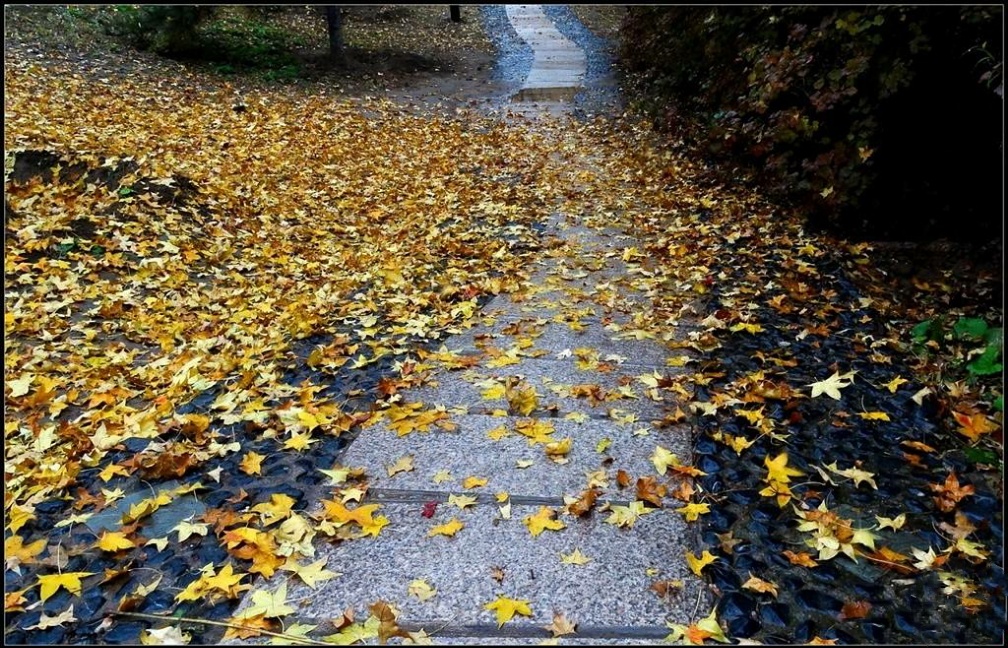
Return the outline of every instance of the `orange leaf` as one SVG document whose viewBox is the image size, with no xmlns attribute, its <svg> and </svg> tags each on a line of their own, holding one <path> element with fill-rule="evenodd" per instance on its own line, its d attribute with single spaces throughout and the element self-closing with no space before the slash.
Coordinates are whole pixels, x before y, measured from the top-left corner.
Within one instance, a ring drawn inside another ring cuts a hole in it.
<svg viewBox="0 0 1008 648">
<path fill-rule="evenodd" d="M 568 513 L 579 517 L 587 515 L 594 506 L 600 491 L 596 488 L 589 488 L 583 492 L 577 500 L 566 507 Z"/>
<path fill-rule="evenodd" d="M 849 602 L 844 604 L 838 618 L 839 620 L 858 619 L 866 617 L 873 605 L 867 601 L 857 601 L 855 602 Z"/>
<path fill-rule="evenodd" d="M 813 559 L 809 553 L 805 552 L 800 552 L 796 553 L 790 550 L 785 550 L 783 553 L 789 560 L 793 564 L 811 568 L 819 566 L 817 562 Z"/>
</svg>

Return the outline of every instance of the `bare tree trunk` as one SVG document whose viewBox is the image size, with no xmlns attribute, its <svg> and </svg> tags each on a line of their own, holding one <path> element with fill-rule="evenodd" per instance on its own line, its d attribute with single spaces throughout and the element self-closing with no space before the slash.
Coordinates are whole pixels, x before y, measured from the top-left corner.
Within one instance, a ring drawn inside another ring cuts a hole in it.
<svg viewBox="0 0 1008 648">
<path fill-rule="evenodd" d="M 453 22 L 461 22 L 460 5 L 449 5 L 450 11 L 450 20 Z"/>
<path fill-rule="evenodd" d="M 330 60 L 335 63 L 341 64 L 345 62 L 344 44 L 342 30 L 342 16 L 341 7 L 337 6 L 325 6 L 325 12 L 328 32 Z"/>
</svg>

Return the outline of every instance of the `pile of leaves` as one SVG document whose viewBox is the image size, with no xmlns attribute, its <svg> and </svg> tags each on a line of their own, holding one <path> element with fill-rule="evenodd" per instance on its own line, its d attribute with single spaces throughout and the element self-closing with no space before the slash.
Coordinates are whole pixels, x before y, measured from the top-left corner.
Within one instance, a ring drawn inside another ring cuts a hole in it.
<svg viewBox="0 0 1008 648">
<path fill-rule="evenodd" d="M 634 7 L 629 12 L 622 31 L 622 56 L 631 92 L 659 126 L 698 145 L 705 154 L 741 167 L 737 175 L 758 175 L 765 188 L 801 207 L 818 224 L 840 225 L 846 234 L 905 240 L 924 240 L 941 237 L 982 242 L 1001 237 L 999 210 L 992 210 L 1002 185 L 1002 9 L 997 7 L 865 7 L 726 7 L 706 8 Z"/>
</svg>

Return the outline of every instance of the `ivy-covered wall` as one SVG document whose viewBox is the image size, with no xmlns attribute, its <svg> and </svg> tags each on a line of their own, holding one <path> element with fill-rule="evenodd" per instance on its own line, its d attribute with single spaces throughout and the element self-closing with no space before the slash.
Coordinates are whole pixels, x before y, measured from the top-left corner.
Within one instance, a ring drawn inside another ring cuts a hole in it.
<svg viewBox="0 0 1008 648">
<path fill-rule="evenodd" d="M 846 232 L 876 238 L 917 239 L 944 237 L 982 241 L 1001 236 L 1003 221 L 1003 7 L 971 7 L 680 7 L 636 6 L 629 9 L 621 30 L 622 53 L 630 95 L 660 126 L 723 161 L 727 160 L 755 173 L 776 193 L 793 201 L 815 224 L 838 226 Z"/>
</svg>

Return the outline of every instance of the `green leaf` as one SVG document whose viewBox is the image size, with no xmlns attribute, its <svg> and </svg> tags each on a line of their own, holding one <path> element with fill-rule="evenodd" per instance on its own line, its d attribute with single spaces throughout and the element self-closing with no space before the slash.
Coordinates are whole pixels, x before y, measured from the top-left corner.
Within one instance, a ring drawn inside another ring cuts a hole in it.
<svg viewBox="0 0 1008 648">
<path fill-rule="evenodd" d="M 968 447 L 963 451 L 967 459 L 974 464 L 981 463 L 991 465 L 998 465 L 998 455 L 993 451 L 987 448 L 975 447 Z"/>
<path fill-rule="evenodd" d="M 1003 395 L 999 396 L 993 401 L 992 406 L 995 410 L 1003 412 Z"/>
<path fill-rule="evenodd" d="M 121 197 L 126 197 L 132 195 L 134 192 L 132 188 L 123 186 L 118 191 L 118 195 Z"/>
<path fill-rule="evenodd" d="M 934 325 L 934 321 L 930 319 L 921 322 L 911 329 L 911 336 L 914 343 L 921 344 L 927 341 Z"/>
<path fill-rule="evenodd" d="M 953 325 L 953 332 L 958 339 L 966 339 L 977 340 L 982 339 L 988 329 L 988 325 L 983 319 L 977 318 L 961 318 Z"/>
<path fill-rule="evenodd" d="M 983 354 L 968 364 L 967 369 L 970 374 L 977 376 L 985 376 L 999 373 L 1003 371 L 1003 365 L 997 361 L 1001 353 L 1001 349 L 995 345 L 988 345 Z"/>
</svg>

